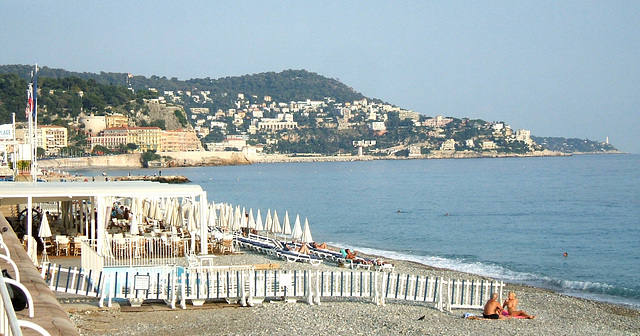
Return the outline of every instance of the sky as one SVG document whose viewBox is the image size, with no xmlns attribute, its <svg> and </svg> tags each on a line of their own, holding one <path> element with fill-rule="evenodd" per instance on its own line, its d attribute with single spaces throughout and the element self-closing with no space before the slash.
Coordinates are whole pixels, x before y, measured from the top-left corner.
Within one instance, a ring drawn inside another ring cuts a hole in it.
<svg viewBox="0 0 640 336">
<path fill-rule="evenodd" d="M 529 129 L 535 136 L 553 136 L 604 141 L 608 137 L 611 144 L 623 151 L 640 154 L 640 1 L 255 1 L 117 1 L 1 1 L 0 6 L 0 64 L 33 64 L 82 72 L 128 72 L 135 75 L 176 77 L 180 79 L 209 77 L 216 78 L 290 69 L 303 69 L 336 79 L 364 94 L 428 116 L 437 115 L 505 122 L 514 129 Z"/>
</svg>

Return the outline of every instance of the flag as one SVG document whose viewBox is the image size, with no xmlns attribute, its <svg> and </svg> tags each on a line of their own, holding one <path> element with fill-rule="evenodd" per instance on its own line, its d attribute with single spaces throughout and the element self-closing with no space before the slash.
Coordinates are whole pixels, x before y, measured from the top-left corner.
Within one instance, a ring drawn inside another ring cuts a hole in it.
<svg viewBox="0 0 640 336">
<path fill-rule="evenodd" d="M 37 120 L 37 89 L 38 91 L 37 78 L 38 68 L 36 63 L 35 69 L 33 83 L 33 103 L 32 107 L 33 113 L 33 120 Z"/>
<path fill-rule="evenodd" d="M 34 110 L 34 108 L 33 93 L 32 86 L 30 85 L 27 91 L 28 100 L 27 105 L 25 111 L 25 117 L 28 121 L 30 113 Z"/>
</svg>

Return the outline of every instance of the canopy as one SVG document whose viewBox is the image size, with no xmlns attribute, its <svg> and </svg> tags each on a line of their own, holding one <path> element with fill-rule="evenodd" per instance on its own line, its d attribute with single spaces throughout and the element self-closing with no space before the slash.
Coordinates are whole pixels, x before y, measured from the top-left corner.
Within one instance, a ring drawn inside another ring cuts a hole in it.
<svg viewBox="0 0 640 336">
<path fill-rule="evenodd" d="M 43 213 L 43 214 L 39 230 L 38 235 L 41 238 L 47 238 L 52 236 L 52 234 L 46 213 Z"/>
<path fill-rule="evenodd" d="M 300 239 L 302 243 L 309 243 L 313 242 L 313 240 L 309 226 L 309 224 L 307 218 L 305 218 L 303 233 Z"/>
<path fill-rule="evenodd" d="M 283 225 L 283 234 L 286 235 L 291 235 L 292 232 L 290 223 L 288 211 L 285 211 L 285 215 Z"/>
<path fill-rule="evenodd" d="M 256 223 L 256 227 L 254 228 L 258 231 L 263 231 L 264 229 L 263 223 L 260 210 L 259 208 L 257 211 Z"/>
<path fill-rule="evenodd" d="M 294 225 L 294 227 L 291 234 L 291 238 L 294 240 L 297 240 L 301 238 L 303 231 L 302 232 L 302 227 L 300 221 L 299 215 L 296 215 L 296 219 Z"/>
</svg>

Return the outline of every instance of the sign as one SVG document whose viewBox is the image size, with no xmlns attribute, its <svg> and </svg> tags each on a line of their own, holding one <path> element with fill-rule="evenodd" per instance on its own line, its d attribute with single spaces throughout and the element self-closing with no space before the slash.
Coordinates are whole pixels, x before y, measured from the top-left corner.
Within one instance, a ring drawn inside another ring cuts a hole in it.
<svg viewBox="0 0 640 336">
<path fill-rule="evenodd" d="M 14 139 L 14 135 L 13 126 L 12 124 L 2 124 L 4 125 L 0 125 L 0 140 L 12 140 Z"/>
<path fill-rule="evenodd" d="M 134 278 L 134 290 L 149 290 L 150 280 L 150 276 L 148 275 L 135 275 Z"/>
</svg>

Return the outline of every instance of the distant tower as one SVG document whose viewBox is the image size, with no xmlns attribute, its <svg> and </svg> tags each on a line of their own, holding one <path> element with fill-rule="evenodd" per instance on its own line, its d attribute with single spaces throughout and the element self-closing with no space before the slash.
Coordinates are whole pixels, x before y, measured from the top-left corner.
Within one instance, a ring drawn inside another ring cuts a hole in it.
<svg viewBox="0 0 640 336">
<path fill-rule="evenodd" d="M 605 142 L 607 144 L 609 144 L 609 139 L 607 135 Z"/>
</svg>

